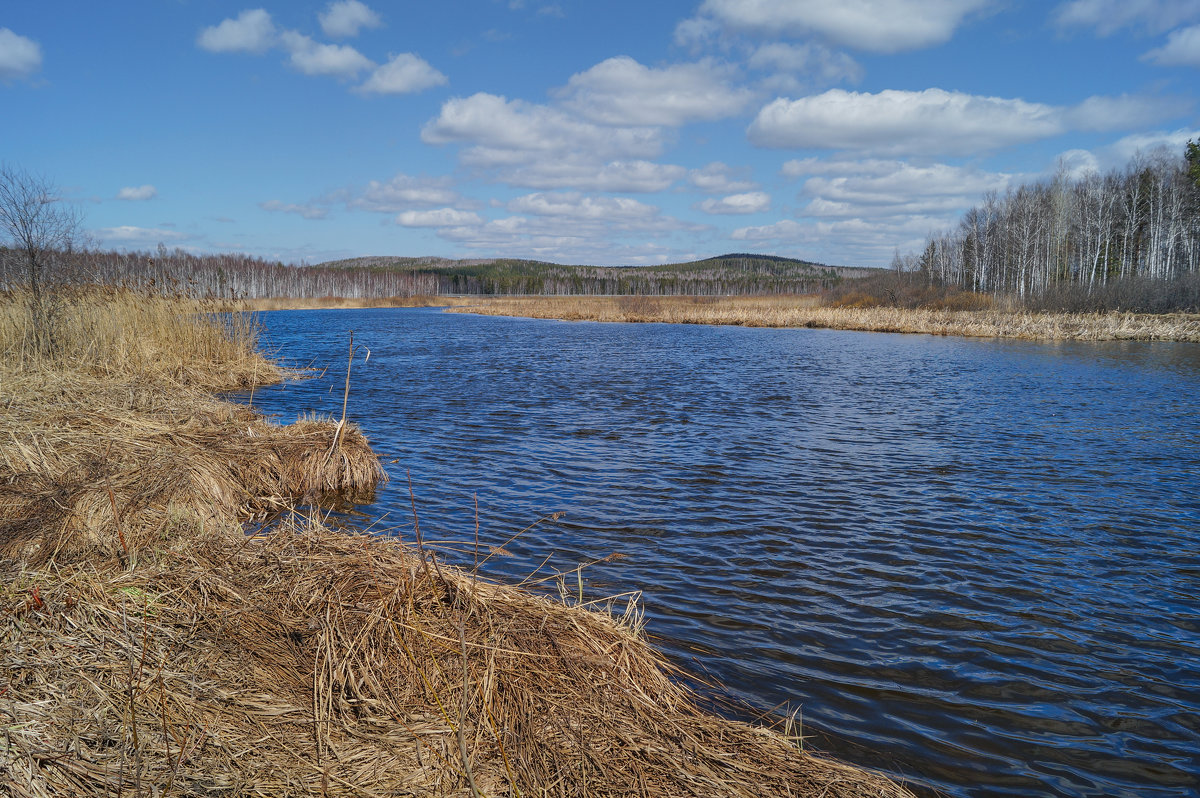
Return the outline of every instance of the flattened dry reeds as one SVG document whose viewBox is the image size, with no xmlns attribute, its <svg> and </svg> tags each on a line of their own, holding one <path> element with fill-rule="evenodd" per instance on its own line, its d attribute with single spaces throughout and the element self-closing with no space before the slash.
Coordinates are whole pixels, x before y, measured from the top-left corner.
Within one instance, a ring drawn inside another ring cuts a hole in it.
<svg viewBox="0 0 1200 798">
<path fill-rule="evenodd" d="M 1200 342 L 1200 314 L 1062 313 L 993 310 L 942 310 L 883 307 L 823 307 L 816 296 L 739 297 L 535 297 L 473 298 L 467 305 L 447 309 L 452 312 L 574 320 L 629 322 L 656 322 L 773 327 L 799 327 L 980 337 L 1001 337 L 1034 340 L 1145 340 Z"/>
<path fill-rule="evenodd" d="M 806 755 L 782 735 L 703 713 L 655 649 L 605 616 L 481 580 L 445 566 L 427 567 L 414 548 L 291 522 L 268 535 L 163 553 L 133 569 L 104 575 L 85 567 L 1 573 L 0 634 L 6 653 L 7 690 L 0 698 L 0 779 L 32 795 L 165 793 L 257 795 L 739 795 L 903 796 L 908 793 L 878 776 Z"/>
<path fill-rule="evenodd" d="M 0 364 L 0 795 L 20 796 L 491 796 L 909 796 L 884 777 L 808 755 L 782 734 L 705 714 L 669 664 L 637 632 L 637 624 L 483 580 L 432 560 L 422 548 L 328 528 L 290 512 L 296 503 L 329 491 L 368 490 L 384 473 L 359 430 L 327 420 L 306 420 L 284 427 L 269 424 L 247 408 L 217 401 L 186 381 L 210 387 L 221 364 L 182 372 L 164 355 L 163 367 L 117 376 L 87 360 Z M 247 537 L 242 521 L 279 509 L 283 519 Z"/>
<path fill-rule="evenodd" d="M 312 297 L 275 297 L 239 300 L 237 304 L 240 308 L 253 311 L 328 309 L 405 308 L 422 307 L 445 307 L 463 302 L 461 298 L 421 294 L 409 296 L 371 297 L 346 297 L 334 296 Z"/>
</svg>

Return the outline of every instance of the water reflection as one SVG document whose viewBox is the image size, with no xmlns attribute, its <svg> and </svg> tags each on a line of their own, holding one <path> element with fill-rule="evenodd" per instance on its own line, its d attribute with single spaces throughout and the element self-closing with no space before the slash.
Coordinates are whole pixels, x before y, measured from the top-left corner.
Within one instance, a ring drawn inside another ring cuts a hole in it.
<svg viewBox="0 0 1200 798">
<path fill-rule="evenodd" d="M 495 574 L 522 579 L 549 555 L 548 568 L 567 569 L 618 552 L 628 556 L 587 569 L 589 592 L 645 591 L 651 631 L 670 654 L 724 683 L 733 695 L 759 709 L 798 704 L 818 744 L 854 761 L 890 768 L 951 795 L 1180 795 L 1196 790 L 1200 696 L 1200 498 L 1200 346 L 1164 344 L 1047 344 L 797 330 L 582 324 L 446 315 L 430 311 L 376 310 L 267 313 L 268 339 L 290 357 L 332 367 L 325 378 L 258 392 L 254 403 L 289 420 L 302 412 L 339 412 L 348 329 L 373 350 L 371 361 L 355 368 L 349 406 L 390 464 L 394 480 L 369 510 L 403 535 L 410 520 L 406 472 L 411 475 L 425 537 L 465 543 L 473 538 L 477 495 L 482 538 L 497 544 L 546 513 L 567 512 L 519 537 L 486 566 Z"/>
</svg>

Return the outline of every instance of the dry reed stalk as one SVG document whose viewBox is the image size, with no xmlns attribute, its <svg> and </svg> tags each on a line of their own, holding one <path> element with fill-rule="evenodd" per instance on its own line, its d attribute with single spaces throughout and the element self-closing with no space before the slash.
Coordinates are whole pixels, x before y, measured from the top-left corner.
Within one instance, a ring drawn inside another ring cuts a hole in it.
<svg viewBox="0 0 1200 798">
<path fill-rule="evenodd" d="M 238 300 L 237 305 L 240 309 L 250 311 L 345 309 L 390 308 L 435 307 L 446 307 L 463 303 L 463 298 L 419 294 L 411 296 L 373 297 L 362 298 L 329 296 L 313 298 L 278 297 Z"/>
<path fill-rule="evenodd" d="M 272 426 L 246 408 L 218 401 L 185 381 L 210 387 L 217 364 L 185 370 L 165 354 L 161 366 L 118 379 L 103 366 L 79 357 L 75 367 L 27 361 L 24 370 L 0 365 L 0 522 L 0 794 L 19 796 L 102 795 L 394 795 L 909 796 L 883 777 L 810 756 L 781 734 L 705 714 L 671 665 L 637 633 L 636 611 L 627 623 L 429 561 L 430 554 L 380 538 L 332 530 L 290 513 L 258 535 L 246 536 L 243 519 L 324 493 L 369 488 L 383 475 L 361 432 L 346 424 L 334 458 L 325 457 L 338 426 L 329 420 Z M 164 341 L 177 341 L 175 316 L 161 315 Z M 157 327 L 142 318 L 143 343 L 150 352 Z M 126 343 L 93 345 L 95 353 Z"/>
<path fill-rule="evenodd" d="M 469 304 L 447 309 L 454 312 L 555 319 L 618 322 L 655 322 L 773 327 L 799 327 L 980 337 L 1001 337 L 1035 340 L 1146 340 L 1200 342 L 1200 314 L 1157 315 L 1118 313 L 1069 314 L 995 310 L 975 311 L 934 310 L 881 307 L 821 307 L 816 297 L 765 297 L 538 297 L 472 298 Z"/>
</svg>

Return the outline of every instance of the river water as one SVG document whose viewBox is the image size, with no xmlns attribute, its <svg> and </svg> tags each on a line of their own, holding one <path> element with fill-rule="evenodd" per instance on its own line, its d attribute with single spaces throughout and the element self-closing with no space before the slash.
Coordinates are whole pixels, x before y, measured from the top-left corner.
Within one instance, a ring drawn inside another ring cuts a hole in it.
<svg viewBox="0 0 1200 798">
<path fill-rule="evenodd" d="M 511 580 L 622 554 L 582 570 L 585 599 L 643 590 L 649 634 L 670 656 L 755 711 L 799 712 L 808 746 L 898 775 L 921 793 L 957 796 L 1200 796 L 1200 345 L 1138 343 L 1039 343 L 846 332 L 673 325 L 571 323 L 387 309 L 352 311 L 285 311 L 263 314 L 265 343 L 294 365 L 328 368 L 325 377 L 257 391 L 254 405 L 286 422 L 307 411 L 340 415 L 350 329 L 360 345 L 352 373 L 349 412 L 385 459 L 393 480 L 363 512 L 373 527 L 411 540 L 410 478 L 424 539 L 439 541 L 450 560 L 472 566 L 477 516 L 483 545 L 498 545 L 527 528 L 483 569 Z"/>
</svg>

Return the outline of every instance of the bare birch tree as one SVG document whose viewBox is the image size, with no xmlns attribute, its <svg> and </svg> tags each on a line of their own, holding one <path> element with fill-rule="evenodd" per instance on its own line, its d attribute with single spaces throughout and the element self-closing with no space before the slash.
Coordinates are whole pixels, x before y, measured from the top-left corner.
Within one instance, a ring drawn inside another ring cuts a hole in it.
<svg viewBox="0 0 1200 798">
<path fill-rule="evenodd" d="M 7 166 L 0 166 L 0 233 L 8 240 L 19 268 L 27 278 L 34 347 L 40 352 L 49 353 L 53 348 L 53 318 L 56 305 L 53 295 L 48 296 L 50 272 L 54 259 L 65 256 L 74 248 L 80 227 L 79 212 L 62 202 L 54 185 L 45 178 Z"/>
</svg>

